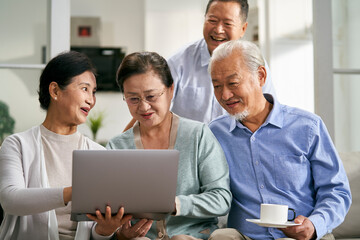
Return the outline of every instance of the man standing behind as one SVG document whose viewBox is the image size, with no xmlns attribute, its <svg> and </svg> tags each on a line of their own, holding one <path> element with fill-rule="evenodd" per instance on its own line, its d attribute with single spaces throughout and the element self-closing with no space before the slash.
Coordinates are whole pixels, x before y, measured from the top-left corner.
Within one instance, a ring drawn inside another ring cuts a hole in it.
<svg viewBox="0 0 360 240">
<path fill-rule="evenodd" d="M 263 59 L 257 46 L 250 42 L 239 40 L 222 44 L 213 53 L 209 66 L 215 95 L 219 103 L 230 115 L 220 117 L 210 123 L 210 128 L 222 146 L 229 164 L 230 172 L 230 183 L 233 199 L 228 221 L 228 227 L 238 231 L 228 229 L 215 231 L 211 239 L 227 239 L 224 235 L 232 235 L 236 237 L 230 239 L 275 239 L 287 236 L 297 239 L 334 239 L 330 231 L 342 222 L 351 204 L 351 195 L 348 180 L 342 164 L 325 126 L 321 118 L 314 114 L 295 108 L 280 104 L 271 94 L 262 94 L 262 87 L 266 84 L 267 74 Z M 298 215 L 294 221 L 300 225 L 281 229 L 261 227 L 245 220 L 259 218 L 261 203 L 285 204 L 295 209 Z"/>
<path fill-rule="evenodd" d="M 174 81 L 174 94 L 171 111 L 181 116 L 207 123 L 213 119 L 225 113 L 216 100 L 213 93 L 210 76 L 207 70 L 211 54 L 216 47 L 225 42 L 242 38 L 245 33 L 247 26 L 248 4 L 247 0 L 209 0 L 206 10 L 203 31 L 204 38 L 189 45 L 182 49 L 168 60 L 168 62 Z M 269 78 L 262 91 L 275 95 L 275 91 L 270 78 Z"/>
</svg>

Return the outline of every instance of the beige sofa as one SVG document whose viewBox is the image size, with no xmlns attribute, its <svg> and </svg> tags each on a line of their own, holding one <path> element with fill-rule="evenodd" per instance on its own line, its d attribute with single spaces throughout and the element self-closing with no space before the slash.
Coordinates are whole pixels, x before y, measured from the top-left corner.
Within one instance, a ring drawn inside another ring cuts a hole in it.
<svg viewBox="0 0 360 240">
<path fill-rule="evenodd" d="M 336 239 L 347 240 L 353 240 L 357 239 L 360 240 L 360 152 L 354 152 L 350 153 L 341 153 L 339 154 L 342 160 L 349 179 L 352 195 L 352 204 L 344 222 L 333 231 L 333 233 Z M 219 218 L 219 227 L 226 227 L 226 216 Z"/>
<path fill-rule="evenodd" d="M 334 229 L 333 233 L 336 239 L 349 240 L 360 239 L 360 152 L 354 152 L 350 153 L 339 153 L 342 160 L 349 179 L 352 195 L 352 204 L 344 222 L 338 227 Z"/>
</svg>

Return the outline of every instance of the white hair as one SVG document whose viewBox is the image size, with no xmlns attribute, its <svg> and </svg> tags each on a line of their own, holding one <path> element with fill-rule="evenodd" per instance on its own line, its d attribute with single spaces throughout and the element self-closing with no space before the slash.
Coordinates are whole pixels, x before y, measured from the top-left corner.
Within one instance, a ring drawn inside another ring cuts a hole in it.
<svg viewBox="0 0 360 240">
<path fill-rule="evenodd" d="M 213 63 L 221 60 L 226 58 L 235 51 L 238 51 L 241 56 L 242 56 L 244 64 L 246 65 L 248 69 L 251 73 L 256 74 L 259 66 L 265 66 L 265 62 L 260 50 L 254 43 L 244 40 L 232 40 L 227 42 L 220 45 L 213 51 L 212 56 L 209 64 L 208 71 L 211 75 L 211 68 Z"/>
</svg>

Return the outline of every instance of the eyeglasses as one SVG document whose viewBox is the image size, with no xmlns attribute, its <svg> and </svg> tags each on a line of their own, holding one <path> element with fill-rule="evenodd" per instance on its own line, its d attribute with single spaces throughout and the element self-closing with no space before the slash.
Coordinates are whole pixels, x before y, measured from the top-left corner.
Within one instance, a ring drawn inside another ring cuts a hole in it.
<svg viewBox="0 0 360 240">
<path fill-rule="evenodd" d="M 142 101 L 149 103 L 155 103 L 158 99 L 161 96 L 165 93 L 166 89 L 166 87 L 161 93 L 155 94 L 150 94 L 143 97 L 139 97 L 133 96 L 127 97 L 123 96 L 123 100 L 127 102 L 129 104 L 133 105 L 137 105 Z"/>
</svg>

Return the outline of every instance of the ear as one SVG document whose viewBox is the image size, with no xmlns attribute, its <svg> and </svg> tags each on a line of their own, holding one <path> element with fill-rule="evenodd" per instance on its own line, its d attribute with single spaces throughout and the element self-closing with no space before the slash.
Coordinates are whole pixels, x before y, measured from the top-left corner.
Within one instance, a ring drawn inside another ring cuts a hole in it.
<svg viewBox="0 0 360 240">
<path fill-rule="evenodd" d="M 246 22 L 242 25 L 241 29 L 242 28 L 241 32 L 242 30 L 241 39 L 243 37 L 246 31 L 248 24 L 248 22 Z"/>
<path fill-rule="evenodd" d="M 170 90 L 171 99 L 173 99 L 174 91 L 174 83 L 170 86 L 169 90 Z"/>
<path fill-rule="evenodd" d="M 51 97 L 51 98 L 56 100 L 58 96 L 60 88 L 59 87 L 57 83 L 55 82 L 51 82 L 49 86 L 49 93 Z"/>
<path fill-rule="evenodd" d="M 259 66 L 258 71 L 258 78 L 260 86 L 261 87 L 263 87 L 265 85 L 267 74 L 265 66 Z"/>
</svg>

